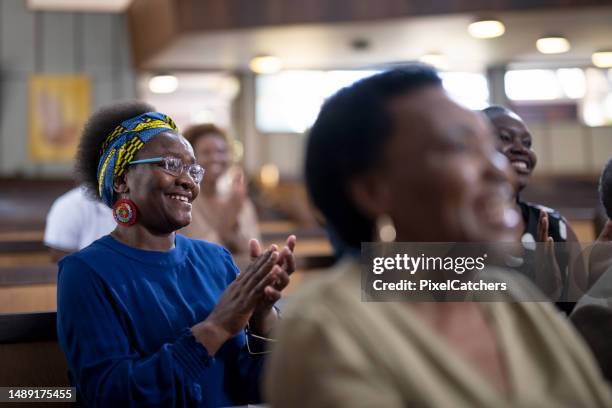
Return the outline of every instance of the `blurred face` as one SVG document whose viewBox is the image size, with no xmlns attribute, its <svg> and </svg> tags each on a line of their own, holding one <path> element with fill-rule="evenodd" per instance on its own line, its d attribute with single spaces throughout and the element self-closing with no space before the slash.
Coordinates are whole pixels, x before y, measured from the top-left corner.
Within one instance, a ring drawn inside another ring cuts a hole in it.
<svg viewBox="0 0 612 408">
<path fill-rule="evenodd" d="M 231 163 L 231 156 L 228 144 L 223 136 L 216 134 L 211 134 L 200 137 L 195 143 L 194 150 L 199 164 L 206 170 L 203 183 L 216 183 L 220 176 L 226 172 Z"/>
<path fill-rule="evenodd" d="M 379 182 L 385 184 L 389 196 L 387 212 L 394 221 L 397 232 L 397 241 L 446 242 L 479 242 L 516 241 L 520 232 L 520 220 L 513 198 L 513 172 L 504 156 L 497 151 L 486 119 L 454 103 L 440 87 L 428 87 L 393 100 L 388 107 L 394 119 L 395 130 L 384 152 L 385 163 L 382 168 Z"/>
<path fill-rule="evenodd" d="M 499 149 L 508 159 L 517 175 L 519 192 L 527 185 L 532 172 L 535 167 L 537 160 L 536 154 L 532 149 L 532 136 L 525 124 L 516 114 L 498 114 L 491 121 L 499 141 Z"/>
<path fill-rule="evenodd" d="M 199 185 L 192 180 L 187 171 L 183 171 L 179 177 L 168 174 L 161 163 L 131 165 L 126 173 L 127 195 L 136 204 L 139 214 L 136 222 L 153 231 L 160 233 L 169 233 L 177 230 L 191 223 L 191 203 L 199 193 Z M 139 160 L 158 157 L 177 157 L 185 164 L 192 164 L 196 162 L 192 147 L 182 136 L 168 132 L 163 132 L 151 139 L 135 156 L 134 160 Z"/>
</svg>

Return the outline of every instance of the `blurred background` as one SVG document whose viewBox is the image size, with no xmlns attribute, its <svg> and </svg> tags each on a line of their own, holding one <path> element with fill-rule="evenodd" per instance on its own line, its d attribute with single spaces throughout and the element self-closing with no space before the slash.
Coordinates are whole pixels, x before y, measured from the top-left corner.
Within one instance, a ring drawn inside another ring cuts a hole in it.
<svg viewBox="0 0 612 408">
<path fill-rule="evenodd" d="M 215 123 L 230 132 L 237 163 L 244 168 L 249 184 L 249 194 L 257 209 L 264 243 L 281 243 L 289 232 L 297 234 L 299 268 L 292 285 L 298 284 L 309 270 L 332 263 L 330 244 L 309 206 L 302 180 L 302 161 L 305 136 L 325 98 L 343 86 L 391 66 L 418 60 L 437 66 L 452 98 L 472 109 L 481 109 L 493 103 L 509 106 L 525 119 L 533 134 L 538 165 L 524 198 L 556 208 L 568 218 L 583 243 L 597 236 L 597 177 L 612 151 L 612 2 L 608 0 L 375 0 L 1 0 L 0 5 L 0 313 L 54 311 L 56 269 L 42 243 L 46 215 L 55 198 L 74 186 L 72 160 L 84 121 L 97 107 L 121 100 L 141 98 L 173 117 L 181 129 L 195 123 Z"/>
</svg>

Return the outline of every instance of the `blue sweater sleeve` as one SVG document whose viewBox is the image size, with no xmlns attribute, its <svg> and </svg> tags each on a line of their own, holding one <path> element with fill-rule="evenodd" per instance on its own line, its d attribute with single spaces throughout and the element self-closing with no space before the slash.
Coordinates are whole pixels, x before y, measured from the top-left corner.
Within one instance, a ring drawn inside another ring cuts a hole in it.
<svg viewBox="0 0 612 408">
<path fill-rule="evenodd" d="M 61 263 L 58 281 L 58 336 L 81 397 L 87 406 L 95 407 L 120 406 L 179 406 L 192 405 L 201 399 L 201 390 L 196 381 L 212 362 L 204 346 L 197 342 L 188 327 L 173 343 L 164 344 L 154 355 L 141 356 L 131 348 L 128 335 L 123 328 L 105 286 L 98 275 L 84 262 L 74 257 L 68 257 Z"/>
<path fill-rule="evenodd" d="M 236 388 L 233 393 L 237 404 L 257 404 L 262 403 L 262 399 L 260 391 L 261 387 L 261 376 L 265 359 L 263 353 L 269 345 L 257 338 L 247 338 L 246 340 L 253 347 L 252 351 L 256 354 L 251 354 L 246 342 L 240 351 L 236 361 L 237 365 L 234 369 L 234 374 L 237 379 Z M 232 256 L 227 249 L 223 248 L 223 254 L 222 258 L 227 270 L 231 271 L 229 283 L 237 277 L 240 271 L 234 261 Z"/>
</svg>

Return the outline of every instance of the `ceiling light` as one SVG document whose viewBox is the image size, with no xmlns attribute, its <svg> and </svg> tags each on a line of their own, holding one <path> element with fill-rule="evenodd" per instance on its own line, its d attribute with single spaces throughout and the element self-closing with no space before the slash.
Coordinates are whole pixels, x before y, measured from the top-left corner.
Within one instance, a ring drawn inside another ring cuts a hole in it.
<svg viewBox="0 0 612 408">
<path fill-rule="evenodd" d="M 481 39 L 486 39 L 495 38 L 500 36 L 504 34 L 505 30 L 505 26 L 501 21 L 490 19 L 484 20 L 479 20 L 472 23 L 468 26 L 468 31 L 470 35 L 476 38 Z"/>
<path fill-rule="evenodd" d="M 434 66 L 437 70 L 448 70 L 448 60 L 446 56 L 442 54 L 438 53 L 430 53 L 422 56 L 419 59 L 420 62 Z"/>
<path fill-rule="evenodd" d="M 249 64 L 250 69 L 255 73 L 260 74 L 268 74 L 275 73 L 281 70 L 282 66 L 281 60 L 277 57 L 270 55 L 263 55 L 252 58 Z"/>
<path fill-rule="evenodd" d="M 564 53 L 570 50 L 570 45 L 569 41 L 565 38 L 560 36 L 549 36 L 540 38 L 536 42 L 536 47 L 540 53 L 547 54 L 557 54 Z"/>
<path fill-rule="evenodd" d="M 600 68 L 608 68 L 612 67 L 612 50 L 602 50 L 596 52 L 592 54 L 592 61 L 594 65 Z"/>
<path fill-rule="evenodd" d="M 158 75 L 153 77 L 149 81 L 149 88 L 151 92 L 159 94 L 165 94 L 174 92 L 178 87 L 178 80 L 175 76 L 171 75 Z"/>
</svg>

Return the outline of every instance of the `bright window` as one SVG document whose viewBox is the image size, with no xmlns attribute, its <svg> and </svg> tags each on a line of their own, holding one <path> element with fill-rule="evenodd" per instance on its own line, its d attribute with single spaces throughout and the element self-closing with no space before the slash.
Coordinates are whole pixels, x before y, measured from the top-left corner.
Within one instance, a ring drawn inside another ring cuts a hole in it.
<svg viewBox="0 0 612 408">
<path fill-rule="evenodd" d="M 586 69 L 587 83 L 587 91 L 582 104 L 582 117 L 586 125 L 591 126 L 601 126 L 612 125 L 612 69 L 606 70 L 591 68 Z"/>
<path fill-rule="evenodd" d="M 561 69 L 539 69 L 511 70 L 506 73 L 505 78 L 505 90 L 509 99 L 516 101 L 546 101 L 570 99 L 579 99 L 584 97 L 586 89 L 586 82 L 584 71 L 579 68 L 565 68 Z"/>
<path fill-rule="evenodd" d="M 303 133 L 313 124 L 325 99 L 344 87 L 381 71 L 352 70 L 336 70 L 332 71 L 284 71 L 274 74 L 258 76 L 256 80 L 256 122 L 258 130 L 265 133 Z M 439 73 L 450 96 L 470 109 L 480 109 L 487 106 L 489 93 L 486 79 L 484 75 L 476 73 L 452 72 L 448 73 Z"/>
</svg>

